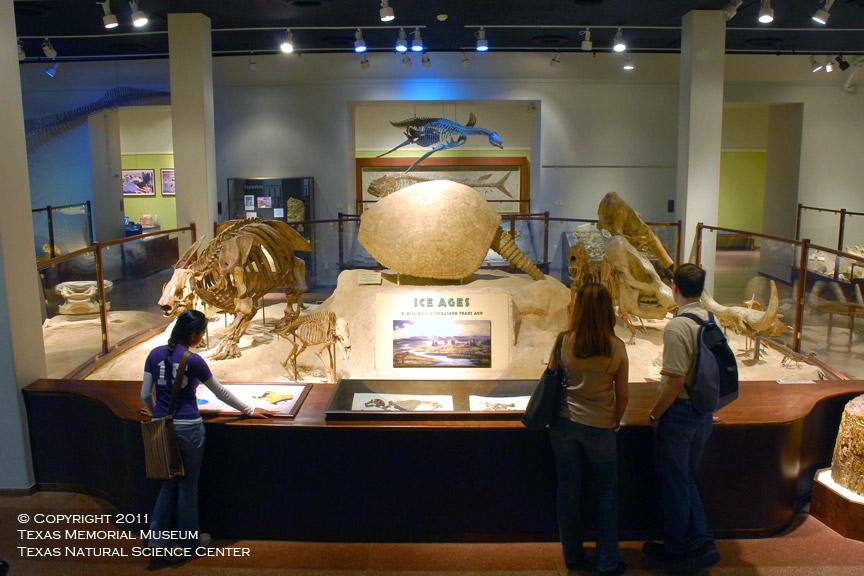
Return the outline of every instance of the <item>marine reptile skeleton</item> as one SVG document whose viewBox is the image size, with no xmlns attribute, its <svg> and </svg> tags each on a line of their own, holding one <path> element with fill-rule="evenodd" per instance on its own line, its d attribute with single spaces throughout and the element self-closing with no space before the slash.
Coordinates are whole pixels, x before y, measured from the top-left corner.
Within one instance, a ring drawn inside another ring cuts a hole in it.
<svg viewBox="0 0 864 576">
<path fill-rule="evenodd" d="M 464 144 L 469 136 L 476 135 L 483 135 L 488 137 L 490 144 L 499 148 L 503 148 L 503 143 L 497 132 L 484 128 L 476 127 L 476 117 L 472 112 L 466 125 L 444 118 L 416 117 L 397 122 L 390 122 L 395 127 L 404 129 L 405 141 L 388 151 L 378 156 L 378 158 L 385 156 L 409 144 L 432 148 L 413 162 L 405 172 L 409 172 L 425 159 L 439 151 L 458 147 Z"/>
</svg>

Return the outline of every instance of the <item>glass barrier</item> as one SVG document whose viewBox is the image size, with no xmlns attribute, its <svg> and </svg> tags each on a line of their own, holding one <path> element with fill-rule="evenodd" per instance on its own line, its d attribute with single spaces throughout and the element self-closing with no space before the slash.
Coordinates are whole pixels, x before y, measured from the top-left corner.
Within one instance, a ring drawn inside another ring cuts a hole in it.
<svg viewBox="0 0 864 576">
<path fill-rule="evenodd" d="M 806 207 L 802 206 L 800 211 L 799 230 L 799 239 L 808 238 L 813 244 L 831 247 L 836 247 L 838 242 L 840 222 L 840 215 L 839 211 Z"/>
<path fill-rule="evenodd" d="M 48 214 L 47 210 L 32 210 L 32 220 L 34 236 L 34 243 L 37 261 L 42 262 L 50 259 L 52 256 L 50 248 L 51 244 L 50 240 L 51 236 L 48 220 Z"/>
<path fill-rule="evenodd" d="M 843 247 L 843 251 L 864 256 L 864 213 L 847 213 L 844 230 Z"/>
<path fill-rule="evenodd" d="M 93 240 L 89 204 L 84 203 L 77 205 L 55 208 L 51 208 L 53 222 L 54 242 L 59 254 L 67 253 L 84 248 L 90 245 Z"/>
<path fill-rule="evenodd" d="M 97 276 L 94 250 L 86 249 L 76 254 L 71 254 L 57 259 L 39 268 L 43 306 L 43 334 L 48 378 L 62 378 L 87 362 L 96 358 L 102 351 L 102 325 L 99 308 Z M 106 284 L 106 290 L 110 290 L 110 284 Z"/>
</svg>

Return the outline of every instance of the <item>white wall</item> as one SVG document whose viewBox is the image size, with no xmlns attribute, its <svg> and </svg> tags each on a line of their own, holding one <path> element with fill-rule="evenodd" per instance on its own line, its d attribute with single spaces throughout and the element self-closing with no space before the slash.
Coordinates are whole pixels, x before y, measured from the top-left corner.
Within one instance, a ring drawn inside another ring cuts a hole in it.
<svg viewBox="0 0 864 576">
<path fill-rule="evenodd" d="M 768 145 L 769 106 L 761 104 L 735 103 L 728 103 L 724 105 L 721 149 L 735 151 L 766 150 Z"/>
<path fill-rule="evenodd" d="M 119 109 L 121 154 L 173 154 L 171 107 L 167 105 L 159 106 L 137 106 L 123 107 Z"/>
</svg>

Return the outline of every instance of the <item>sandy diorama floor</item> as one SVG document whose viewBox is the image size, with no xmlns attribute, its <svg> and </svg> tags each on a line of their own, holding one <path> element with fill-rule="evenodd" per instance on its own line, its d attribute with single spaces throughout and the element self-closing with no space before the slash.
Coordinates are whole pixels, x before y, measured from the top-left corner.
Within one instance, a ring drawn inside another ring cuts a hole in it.
<svg viewBox="0 0 864 576">
<path fill-rule="evenodd" d="M 485 272 L 463 286 L 437 286 L 437 290 L 505 291 L 512 296 L 520 321 L 517 341 L 510 351 L 510 367 L 503 371 L 423 368 L 423 379 L 493 378 L 508 379 L 537 379 L 543 371 L 556 334 L 563 328 L 570 291 L 556 280 L 549 278 L 541 282 L 534 282 L 524 276 Z M 375 294 L 384 291 L 408 291 L 417 289 L 416 285 L 396 285 L 394 279 L 385 276 L 381 286 L 360 286 L 358 280 L 359 271 L 347 271 L 340 274 L 338 289 L 321 306 L 348 320 L 352 352 L 346 362 L 338 352 L 337 369 L 340 378 L 389 379 L 407 377 L 397 370 L 376 370 L 374 363 Z M 291 351 L 291 341 L 273 333 L 273 328 L 284 313 L 285 303 L 268 305 L 263 312 L 258 314 L 240 343 L 241 358 L 208 362 L 217 379 L 228 382 L 293 382 L 291 372 L 281 365 Z M 783 361 L 783 355 L 765 346 L 759 361 L 753 360 L 752 342 L 731 332 L 726 335 L 739 358 L 740 379 L 745 380 L 816 380 L 824 378 L 819 369 L 807 364 Z M 648 321 L 638 329 L 634 344 L 627 346 L 630 361 L 630 379 L 635 382 L 659 380 L 662 332 L 667 320 Z M 132 348 L 91 374 L 89 379 L 112 380 L 134 380 L 140 378 L 146 356 L 152 348 L 167 342 L 171 325 L 165 331 Z M 299 358 L 300 379 L 309 382 L 326 382 L 324 366 L 315 353 L 316 349 L 308 349 Z M 215 347 L 231 319 L 221 316 L 209 326 L 209 349 Z M 615 330 L 625 341 L 630 337 L 626 327 L 619 323 Z M 206 348 L 199 352 L 207 359 L 209 352 Z M 312 304 L 304 313 L 318 308 Z"/>
</svg>

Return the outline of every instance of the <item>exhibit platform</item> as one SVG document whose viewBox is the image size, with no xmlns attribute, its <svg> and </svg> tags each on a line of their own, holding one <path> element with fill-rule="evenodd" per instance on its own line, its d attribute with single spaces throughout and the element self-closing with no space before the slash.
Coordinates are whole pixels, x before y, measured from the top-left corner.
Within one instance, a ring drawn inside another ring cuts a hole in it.
<svg viewBox="0 0 864 576">
<path fill-rule="evenodd" d="M 556 539 L 554 465 L 546 432 L 529 432 L 515 420 L 327 420 L 325 413 L 337 386 L 314 383 L 294 418 L 253 420 L 222 416 L 207 417 L 207 444 L 200 486 L 202 528 L 221 538 L 237 538 L 351 542 L 543 541 Z M 781 384 L 763 381 L 742 383 L 740 398 L 721 412 L 700 470 L 700 484 L 711 528 L 719 537 L 765 537 L 787 528 L 810 491 L 815 470 L 829 465 L 844 403 L 864 391 L 864 381 L 825 381 L 809 384 Z M 139 424 L 139 382 L 130 381 L 40 380 L 24 389 L 37 488 L 81 491 L 100 496 L 124 512 L 149 513 L 159 484 L 145 478 Z M 622 539 L 642 539 L 659 534 L 657 490 L 652 469 L 651 433 L 646 418 L 656 393 L 656 383 L 633 383 L 630 387 L 630 404 L 618 436 Z"/>
</svg>

